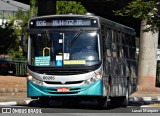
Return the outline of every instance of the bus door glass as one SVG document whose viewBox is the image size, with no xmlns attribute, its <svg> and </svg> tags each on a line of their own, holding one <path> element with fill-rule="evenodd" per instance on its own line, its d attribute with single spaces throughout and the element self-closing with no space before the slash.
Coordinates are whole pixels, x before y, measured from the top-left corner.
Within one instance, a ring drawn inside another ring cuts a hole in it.
<svg viewBox="0 0 160 116">
<path fill-rule="evenodd" d="M 51 51 L 51 65 L 54 66 L 62 66 L 63 64 L 62 60 L 63 58 L 63 45 L 64 33 L 60 33 L 56 32 L 58 33 L 54 32 L 56 33 L 51 33 L 50 35 L 51 39 L 50 44 L 51 42 L 50 49 L 51 47 L 50 53 Z"/>
</svg>

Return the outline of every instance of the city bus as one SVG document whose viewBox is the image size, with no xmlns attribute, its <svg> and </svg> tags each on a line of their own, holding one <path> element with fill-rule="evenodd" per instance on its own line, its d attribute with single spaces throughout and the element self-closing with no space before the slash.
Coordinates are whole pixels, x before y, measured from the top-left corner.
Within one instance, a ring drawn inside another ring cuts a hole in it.
<svg viewBox="0 0 160 116">
<path fill-rule="evenodd" d="M 131 94 L 136 91 L 137 83 L 137 68 L 136 53 L 135 30 L 131 28 L 107 19 L 97 16 L 90 14 L 81 15 L 71 14 L 67 14 L 65 15 L 54 15 L 42 16 L 34 18 L 29 21 L 29 27 L 28 31 L 29 35 L 28 42 L 28 51 L 27 68 L 28 72 L 27 83 L 27 96 L 34 99 L 39 99 L 42 106 L 46 107 L 49 103 L 49 100 L 54 99 L 60 99 L 62 102 L 67 103 L 73 102 L 74 98 L 78 101 L 87 100 L 94 100 L 99 107 L 106 107 L 109 99 L 112 106 L 121 106 L 126 107 L 128 104 L 128 99 Z"/>
</svg>

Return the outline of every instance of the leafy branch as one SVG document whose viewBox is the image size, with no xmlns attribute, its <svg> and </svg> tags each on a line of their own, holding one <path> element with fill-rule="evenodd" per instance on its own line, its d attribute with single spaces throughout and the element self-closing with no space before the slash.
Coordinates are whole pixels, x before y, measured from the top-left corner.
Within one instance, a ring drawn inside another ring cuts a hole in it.
<svg viewBox="0 0 160 116">
<path fill-rule="evenodd" d="M 154 32 L 159 30 L 160 26 L 160 14 L 158 12 L 158 8 L 160 4 L 160 2 L 156 2 L 153 0 L 146 1 L 140 0 L 134 0 L 132 1 L 125 7 L 119 10 L 113 11 L 115 14 L 115 15 L 126 16 L 133 16 L 135 18 L 142 19 L 140 20 L 145 20 L 147 21 L 147 25 L 150 25 L 143 31 L 150 31 Z"/>
<path fill-rule="evenodd" d="M 66 14 L 70 13 L 79 14 L 83 14 L 87 12 L 86 10 L 80 2 L 72 1 L 57 1 L 56 4 L 57 4 L 56 7 L 56 14 Z"/>
</svg>

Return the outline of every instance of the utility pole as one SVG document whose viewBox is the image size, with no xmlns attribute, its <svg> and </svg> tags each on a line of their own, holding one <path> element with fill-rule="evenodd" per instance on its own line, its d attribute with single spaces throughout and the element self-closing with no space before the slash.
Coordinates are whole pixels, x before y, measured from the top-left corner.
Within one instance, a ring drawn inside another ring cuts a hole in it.
<svg viewBox="0 0 160 116">
<path fill-rule="evenodd" d="M 38 0 L 38 16 L 49 15 L 57 14 L 56 13 L 56 0 Z"/>
</svg>

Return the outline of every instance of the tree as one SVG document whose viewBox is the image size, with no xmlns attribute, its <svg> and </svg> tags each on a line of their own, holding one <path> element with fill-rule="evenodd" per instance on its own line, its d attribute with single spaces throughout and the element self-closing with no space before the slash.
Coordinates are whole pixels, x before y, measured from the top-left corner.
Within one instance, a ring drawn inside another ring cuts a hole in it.
<svg viewBox="0 0 160 116">
<path fill-rule="evenodd" d="M 14 36 L 15 36 L 18 38 L 16 39 L 17 45 L 19 49 L 17 51 L 17 47 L 13 47 L 8 50 L 10 56 L 14 58 L 19 57 L 26 57 L 27 53 L 26 54 L 27 48 L 27 39 L 26 37 L 28 36 L 26 32 L 26 30 L 28 27 L 28 22 L 30 18 L 37 16 L 37 13 L 38 9 L 36 5 L 37 1 L 35 0 L 31 0 L 30 2 L 31 6 L 30 10 L 26 11 L 24 11 L 21 9 L 17 12 L 15 17 L 14 17 L 10 15 L 9 18 L 10 16 L 9 20 L 10 20 L 9 22 L 11 26 L 9 27 L 14 30 Z"/>
<path fill-rule="evenodd" d="M 16 47 L 16 36 L 13 34 L 14 30 L 10 28 L 12 26 L 10 24 L 6 23 L 5 22 L 5 26 L 4 24 L 2 28 L 0 25 L 0 54 L 2 54 L 6 55 L 7 54 L 7 50 L 12 48 L 13 47 L 17 48 Z"/>
<path fill-rule="evenodd" d="M 143 31 L 150 31 L 154 32 L 159 30 L 160 26 L 160 15 L 158 11 L 158 7 L 160 7 L 160 2 L 156 2 L 155 0 L 147 0 L 149 1 L 141 0 L 134 0 L 128 4 L 129 5 L 125 7 L 120 10 L 114 11 L 112 11 L 116 14 L 114 15 L 127 16 L 133 16 L 135 18 L 141 19 L 142 21 L 145 20 L 147 21 L 146 24 L 147 25 L 149 26 Z"/>
<path fill-rule="evenodd" d="M 80 2 L 72 1 L 57 1 L 56 4 L 57 4 L 56 7 L 56 14 L 66 14 L 70 13 L 77 14 L 83 14 L 87 12 L 86 10 Z"/>
<path fill-rule="evenodd" d="M 145 1 L 141 0 L 132 0 L 128 5 L 120 10 L 115 11 L 113 12 L 117 15 L 126 16 L 133 16 L 134 18 L 138 18 L 142 20 L 141 25 L 140 44 L 139 60 L 138 67 L 138 83 L 140 86 L 142 85 L 146 87 L 153 87 L 155 86 L 156 70 L 157 59 L 156 54 L 157 56 L 158 37 L 158 33 L 160 26 L 160 16 L 158 12 L 158 8 L 160 4 L 160 3 L 152 0 Z"/>
</svg>

